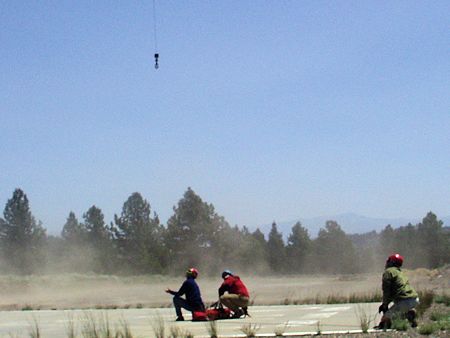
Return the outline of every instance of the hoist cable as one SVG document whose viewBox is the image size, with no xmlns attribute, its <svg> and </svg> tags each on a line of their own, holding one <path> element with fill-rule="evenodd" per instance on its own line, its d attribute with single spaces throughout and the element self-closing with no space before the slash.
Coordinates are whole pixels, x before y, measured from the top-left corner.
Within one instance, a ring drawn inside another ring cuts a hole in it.
<svg viewBox="0 0 450 338">
<path fill-rule="evenodd" d="M 157 31 L 156 14 L 156 0 L 153 0 L 153 15 L 154 33 L 154 38 L 155 52 L 156 54 L 158 50 L 157 39 Z"/>
</svg>

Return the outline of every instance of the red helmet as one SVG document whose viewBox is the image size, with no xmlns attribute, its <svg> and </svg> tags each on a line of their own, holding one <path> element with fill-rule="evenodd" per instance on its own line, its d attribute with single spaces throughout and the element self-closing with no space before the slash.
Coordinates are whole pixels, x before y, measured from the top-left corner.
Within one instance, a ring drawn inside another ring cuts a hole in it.
<svg viewBox="0 0 450 338">
<path fill-rule="evenodd" d="M 197 277 L 199 272 L 198 271 L 196 268 L 189 268 L 186 273 L 186 276 L 189 277 L 195 278 Z"/>
<path fill-rule="evenodd" d="M 403 263 L 404 258 L 399 254 L 397 252 L 396 254 L 390 255 L 388 258 L 387 262 L 389 262 L 393 264 L 394 266 L 401 267 Z"/>
</svg>

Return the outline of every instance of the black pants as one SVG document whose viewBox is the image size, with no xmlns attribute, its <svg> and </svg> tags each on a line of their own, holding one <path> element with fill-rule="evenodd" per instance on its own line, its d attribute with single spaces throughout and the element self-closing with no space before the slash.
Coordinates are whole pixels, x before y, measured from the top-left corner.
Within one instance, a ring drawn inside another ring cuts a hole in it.
<svg viewBox="0 0 450 338">
<path fill-rule="evenodd" d="M 189 305 L 185 299 L 178 296 L 174 296 L 173 298 L 173 302 L 177 316 L 181 318 L 182 314 L 181 308 L 183 308 L 191 312 L 195 310 L 191 305 Z"/>
</svg>

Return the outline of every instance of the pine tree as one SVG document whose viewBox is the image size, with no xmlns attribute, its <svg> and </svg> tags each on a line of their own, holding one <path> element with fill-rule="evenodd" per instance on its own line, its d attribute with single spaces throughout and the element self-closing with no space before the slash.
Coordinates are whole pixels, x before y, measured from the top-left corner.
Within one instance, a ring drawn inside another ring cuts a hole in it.
<svg viewBox="0 0 450 338">
<path fill-rule="evenodd" d="M 36 221 L 30 210 L 28 198 L 24 192 L 20 189 L 16 189 L 13 193 L 12 197 L 6 204 L 4 211 L 4 219 L 0 219 L 0 244 L 4 258 L 10 267 L 21 273 L 29 274 L 42 267 L 45 262 L 45 257 L 44 250 L 46 239 L 46 232 L 41 223 Z"/>
<path fill-rule="evenodd" d="M 208 269 L 210 268 L 217 269 L 215 262 L 220 261 L 220 247 L 224 233 L 229 232 L 229 226 L 225 219 L 216 213 L 213 205 L 205 202 L 189 187 L 183 197 L 174 208 L 174 213 L 168 221 L 165 242 L 169 252 L 172 268 L 179 269 L 183 269 L 189 266 L 197 266 Z"/>
<path fill-rule="evenodd" d="M 115 215 L 115 225 L 114 232 L 121 258 L 133 272 L 161 272 L 164 261 L 164 256 L 162 253 L 162 237 L 163 229 L 160 225 L 158 216 L 155 213 L 153 219 L 151 216 L 151 208 L 149 203 L 138 192 L 134 192 L 123 205 L 121 216 Z"/>
<path fill-rule="evenodd" d="M 79 222 L 74 212 L 71 211 L 64 225 L 61 233 L 61 237 L 70 244 L 80 244 L 86 236 L 86 231 L 85 233 L 83 226 Z"/>
<path fill-rule="evenodd" d="M 300 272 L 304 272 L 305 268 L 306 259 L 310 252 L 312 244 L 307 229 L 302 226 L 300 222 L 297 222 L 292 228 L 291 233 L 288 238 L 287 251 L 288 259 L 288 263 L 291 271 L 296 273 Z"/>
<path fill-rule="evenodd" d="M 395 236 L 395 232 L 391 225 L 389 224 L 381 231 L 380 235 L 380 239 L 379 248 L 381 259 L 385 259 L 390 255 L 396 252 Z"/>
<path fill-rule="evenodd" d="M 419 247 L 419 239 L 417 236 L 417 227 L 409 223 L 405 226 L 400 227 L 394 231 L 395 235 L 394 244 L 395 242 L 395 247 L 393 253 L 398 253 L 407 258 L 405 261 L 404 266 L 409 267 L 413 267 L 426 266 L 427 258 L 420 255 L 417 255 Z"/>
<path fill-rule="evenodd" d="M 443 227 L 443 222 L 437 219 L 437 216 L 430 211 L 417 226 L 418 249 L 421 257 L 425 258 L 424 266 L 430 268 L 436 268 L 448 262 L 448 258 L 450 254 L 450 245 L 448 233 L 445 233 Z"/>
<path fill-rule="evenodd" d="M 356 272 L 358 267 L 357 260 L 353 244 L 350 239 L 341 228 L 337 222 L 333 221 L 327 221 L 326 224 L 325 229 L 320 229 L 317 239 L 314 242 L 314 247 L 316 266 L 321 273 L 351 273 Z"/>
<path fill-rule="evenodd" d="M 286 250 L 282 236 L 282 234 L 278 231 L 277 226 L 274 221 L 272 224 L 271 230 L 268 237 L 267 247 L 268 251 L 268 260 L 270 268 L 275 272 L 283 272 L 287 265 L 286 258 Z"/>
<path fill-rule="evenodd" d="M 83 227 L 86 234 L 86 244 L 92 252 L 93 263 L 93 268 L 95 272 L 107 273 L 116 271 L 116 256 L 112 241 L 112 233 L 111 228 L 107 226 L 104 220 L 104 216 L 100 208 L 99 208 L 94 205 L 83 215 L 84 220 Z"/>
</svg>

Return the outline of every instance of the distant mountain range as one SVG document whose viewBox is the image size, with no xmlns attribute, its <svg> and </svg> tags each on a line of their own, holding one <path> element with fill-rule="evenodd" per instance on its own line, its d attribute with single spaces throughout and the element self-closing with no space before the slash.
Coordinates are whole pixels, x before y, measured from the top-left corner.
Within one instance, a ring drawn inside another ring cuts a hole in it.
<svg viewBox="0 0 450 338">
<path fill-rule="evenodd" d="M 325 216 L 310 218 L 302 218 L 295 220 L 277 223 L 278 230 L 282 233 L 285 238 L 290 234 L 292 226 L 297 222 L 299 222 L 308 229 L 310 236 L 316 237 L 320 229 L 325 227 L 326 221 L 331 220 L 336 221 L 347 234 L 360 234 L 370 232 L 374 230 L 378 232 L 383 229 L 389 224 L 394 228 L 406 225 L 410 223 L 414 225 L 422 221 L 422 218 L 377 218 L 369 217 L 352 213 L 345 213 L 331 216 Z M 267 224 L 259 227 L 262 232 L 267 235 L 270 232 L 271 224 Z M 440 218 L 438 215 L 438 219 L 442 220 L 445 226 L 450 226 L 450 216 Z"/>
</svg>

